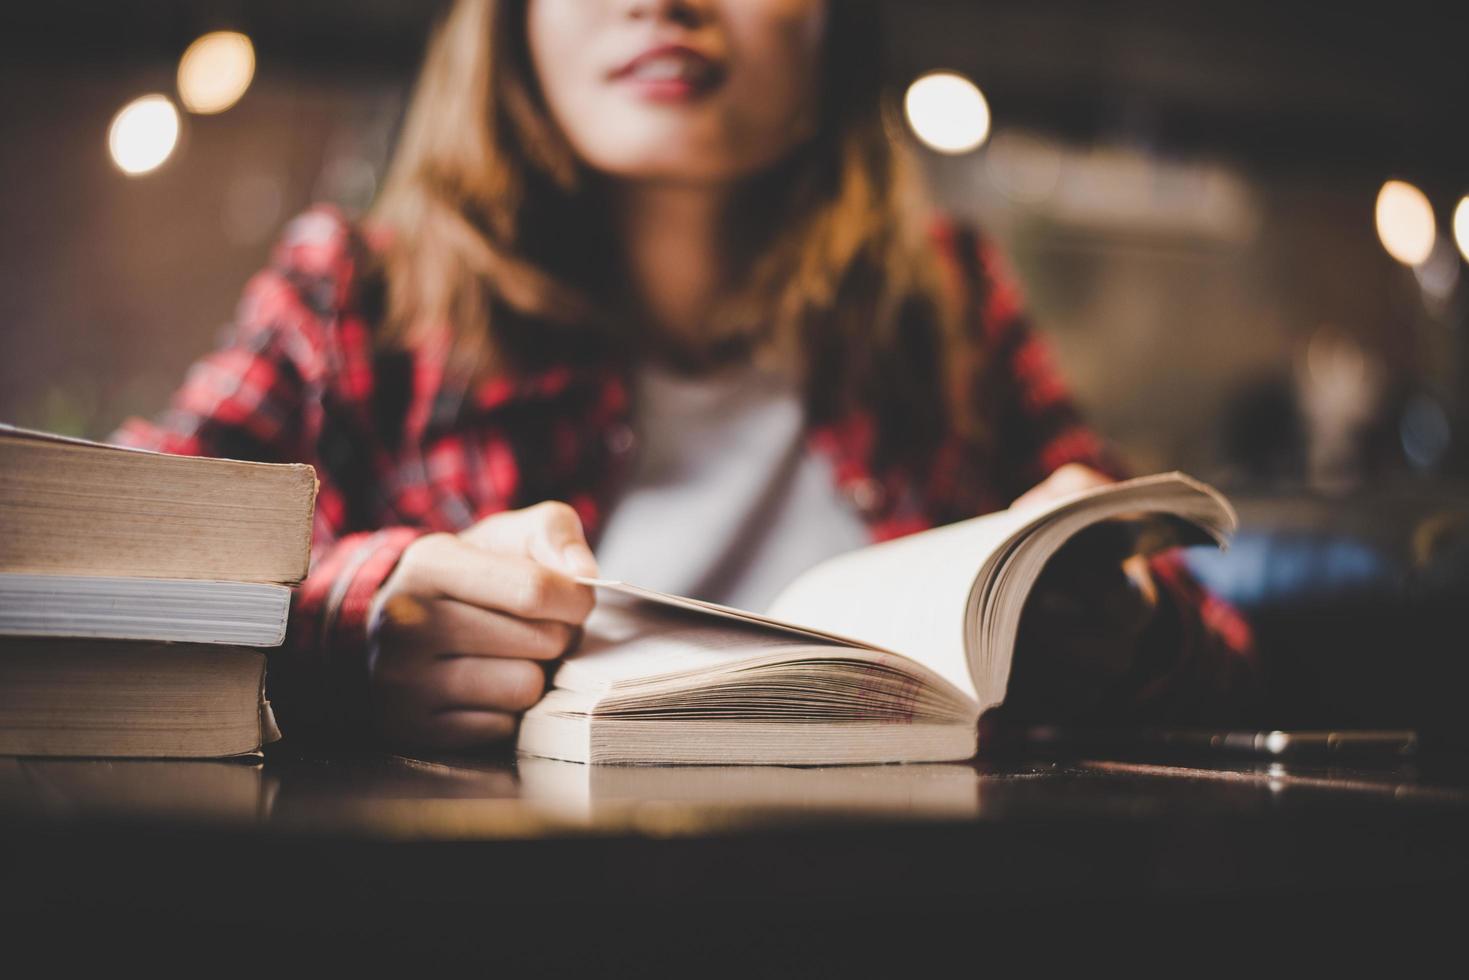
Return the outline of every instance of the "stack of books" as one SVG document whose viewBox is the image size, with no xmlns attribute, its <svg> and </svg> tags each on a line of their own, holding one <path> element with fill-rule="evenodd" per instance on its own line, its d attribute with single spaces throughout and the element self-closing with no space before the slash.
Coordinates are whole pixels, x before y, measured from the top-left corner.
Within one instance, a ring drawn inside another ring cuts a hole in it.
<svg viewBox="0 0 1469 980">
<path fill-rule="evenodd" d="M 52 756 L 221 757 L 256 753 L 278 735 L 264 693 L 265 649 L 283 643 L 292 588 L 307 572 L 316 481 L 312 467 L 177 456 L 109 446 L 0 425 L 0 754 Z"/>
</svg>

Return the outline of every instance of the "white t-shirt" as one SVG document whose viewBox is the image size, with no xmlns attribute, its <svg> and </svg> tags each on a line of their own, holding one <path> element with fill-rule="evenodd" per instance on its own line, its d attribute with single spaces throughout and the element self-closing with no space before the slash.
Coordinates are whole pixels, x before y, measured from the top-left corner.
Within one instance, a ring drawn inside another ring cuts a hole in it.
<svg viewBox="0 0 1469 980">
<path fill-rule="evenodd" d="M 851 502 L 837 490 L 830 461 L 807 448 L 805 413 L 800 394 L 788 380 L 748 364 L 688 377 L 657 365 L 643 367 L 635 381 L 633 414 L 634 456 L 627 484 L 612 507 L 595 550 L 603 577 L 762 612 L 789 581 L 819 561 L 870 542 L 869 532 Z"/>
</svg>

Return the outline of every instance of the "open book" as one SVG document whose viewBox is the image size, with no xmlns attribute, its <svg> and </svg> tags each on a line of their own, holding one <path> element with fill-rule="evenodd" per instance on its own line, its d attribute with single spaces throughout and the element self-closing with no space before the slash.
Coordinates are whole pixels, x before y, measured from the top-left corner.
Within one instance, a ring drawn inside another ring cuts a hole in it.
<svg viewBox="0 0 1469 980">
<path fill-rule="evenodd" d="M 979 714 L 1003 701 L 1024 602 L 1047 561 L 1066 541 L 1091 524 L 1126 517 L 1137 532 L 1136 550 L 1145 553 L 1180 544 L 1224 541 L 1238 523 L 1231 506 L 1215 489 L 1172 472 L 1084 491 L 1046 505 L 1003 511 L 853 551 L 817 565 L 790 584 L 763 615 L 605 580 L 584 579 L 600 593 L 582 642 L 555 672 L 553 689 L 523 718 L 518 747 L 525 754 L 587 763 L 812 765 L 956 760 L 974 755 Z"/>
</svg>

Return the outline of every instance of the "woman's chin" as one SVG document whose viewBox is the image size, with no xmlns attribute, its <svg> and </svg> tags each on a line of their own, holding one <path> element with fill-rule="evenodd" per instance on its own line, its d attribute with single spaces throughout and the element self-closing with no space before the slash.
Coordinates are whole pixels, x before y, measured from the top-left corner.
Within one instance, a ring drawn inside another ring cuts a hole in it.
<svg viewBox="0 0 1469 980">
<path fill-rule="evenodd" d="M 680 108 L 664 109 L 650 106 L 609 106 L 597 130 L 571 134 L 573 149 L 583 162 L 594 170 L 619 179 L 700 182 L 738 180 L 770 165 L 791 150 L 790 127 L 782 126 L 778 135 L 769 128 L 742 122 L 732 126 L 725 113 Z"/>
<path fill-rule="evenodd" d="M 596 170 L 617 180 L 696 184 L 729 182 L 740 178 L 756 168 L 732 166 L 733 161 L 726 155 L 704 151 L 679 152 L 676 148 L 663 146 L 654 148 L 643 154 L 625 154 L 613 159 L 591 159 L 587 162 Z"/>
</svg>

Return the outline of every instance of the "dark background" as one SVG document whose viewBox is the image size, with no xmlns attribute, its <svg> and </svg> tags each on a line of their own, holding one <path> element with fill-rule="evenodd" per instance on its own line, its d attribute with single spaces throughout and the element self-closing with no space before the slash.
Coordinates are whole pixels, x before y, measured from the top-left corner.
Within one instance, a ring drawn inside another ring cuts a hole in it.
<svg viewBox="0 0 1469 980">
<path fill-rule="evenodd" d="M 1139 471 L 1179 466 L 1230 485 L 1290 484 L 1330 488 L 1440 481 L 1465 471 L 1465 265 L 1449 239 L 1452 207 L 1469 189 L 1469 63 L 1452 5 L 1408 2 L 1352 10 L 1308 2 L 908 2 L 884 4 L 892 46 L 885 72 L 895 93 L 930 68 L 960 69 L 981 85 L 994 116 L 991 140 L 977 152 L 953 159 L 922 152 L 941 205 L 980 222 L 1005 248 L 1087 411 Z M 0 133 L 0 420 L 102 437 L 127 414 L 157 412 L 191 360 L 214 344 L 248 275 L 260 266 L 281 223 L 314 199 L 365 208 L 376 188 L 437 3 L 409 0 L 53 1 L 6 5 L 0 16 Z M 238 105 L 219 116 L 185 116 L 182 145 L 158 172 L 130 180 L 112 167 L 104 147 L 107 122 L 124 103 L 148 91 L 174 93 L 176 59 L 195 36 L 220 27 L 246 31 L 257 47 L 256 80 Z M 1444 253 L 1416 272 L 1391 260 L 1375 237 L 1372 211 L 1378 188 L 1389 178 L 1412 180 L 1435 204 Z"/>
</svg>

